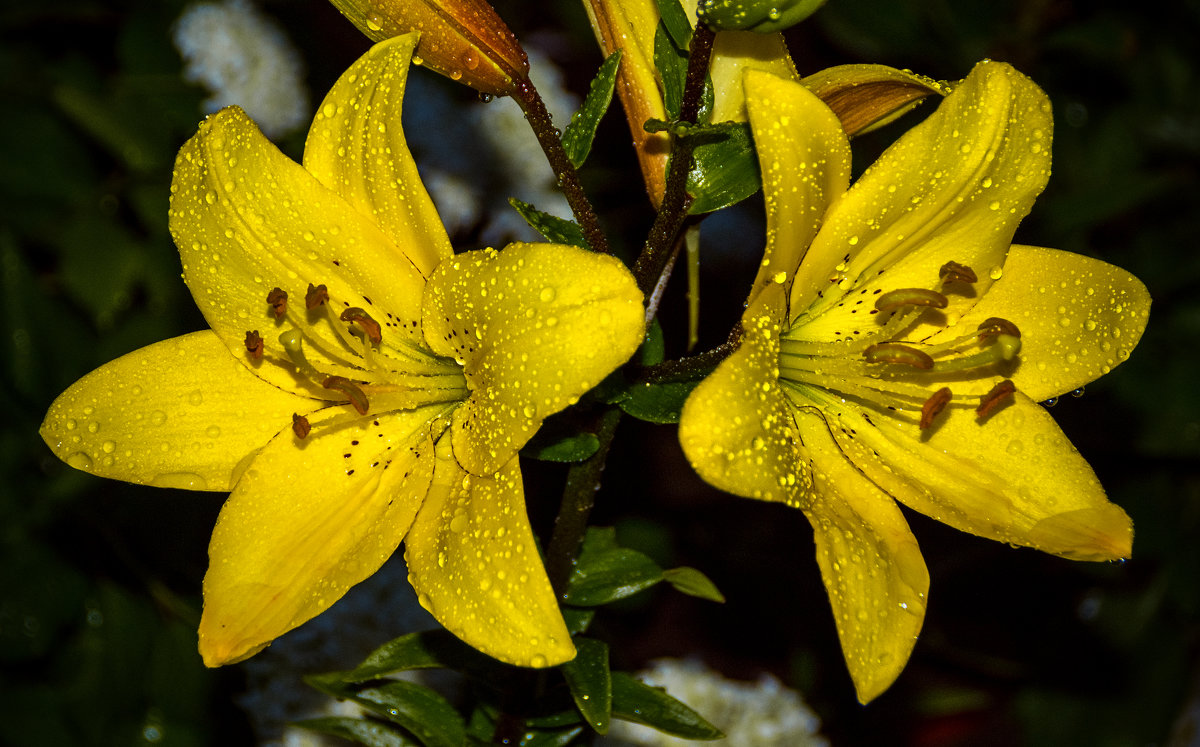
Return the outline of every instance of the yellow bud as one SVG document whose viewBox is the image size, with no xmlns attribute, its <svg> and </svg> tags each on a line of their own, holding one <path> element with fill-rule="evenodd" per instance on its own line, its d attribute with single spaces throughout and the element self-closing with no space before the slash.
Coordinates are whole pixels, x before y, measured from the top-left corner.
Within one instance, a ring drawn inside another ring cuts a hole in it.
<svg viewBox="0 0 1200 747">
<path fill-rule="evenodd" d="M 330 0 L 341 12 L 374 42 L 419 30 L 421 35 L 413 61 L 486 94 L 509 95 L 520 82 L 528 79 L 528 58 L 513 33 L 485 0 Z"/>
</svg>

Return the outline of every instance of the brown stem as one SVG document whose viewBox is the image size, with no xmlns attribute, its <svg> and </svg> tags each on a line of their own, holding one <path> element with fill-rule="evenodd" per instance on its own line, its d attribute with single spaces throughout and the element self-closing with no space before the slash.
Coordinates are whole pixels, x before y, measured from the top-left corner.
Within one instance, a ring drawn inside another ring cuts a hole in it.
<svg viewBox="0 0 1200 747">
<path fill-rule="evenodd" d="M 600 226 L 597 216 L 580 183 L 577 172 L 563 148 L 559 131 L 554 127 L 548 110 L 533 84 L 527 77 L 517 83 L 512 95 L 524 113 L 542 148 L 557 178 L 558 182 L 589 245 L 595 252 L 608 254 L 610 250 L 606 236 Z"/>
</svg>

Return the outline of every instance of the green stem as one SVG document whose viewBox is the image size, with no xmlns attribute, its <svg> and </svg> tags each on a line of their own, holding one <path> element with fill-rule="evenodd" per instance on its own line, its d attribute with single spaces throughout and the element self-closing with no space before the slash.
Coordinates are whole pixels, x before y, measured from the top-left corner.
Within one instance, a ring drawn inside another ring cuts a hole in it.
<svg viewBox="0 0 1200 747">
<path fill-rule="evenodd" d="M 632 270 L 640 288 L 646 295 L 656 286 L 661 275 L 673 255 L 673 249 L 678 236 L 688 216 L 687 209 L 691 199 L 686 190 L 687 178 L 691 166 L 694 147 L 692 138 L 673 136 L 673 144 L 663 200 L 642 252 Z M 680 121 L 695 123 L 698 117 L 710 61 L 715 33 L 701 24 L 695 29 L 690 44 L 688 64 L 680 112 Z"/>
<path fill-rule="evenodd" d="M 546 566 L 550 581 L 559 599 L 563 599 L 578 552 L 583 540 L 612 442 L 622 414 L 616 407 L 604 410 L 598 418 L 593 430 L 599 441 L 599 448 L 593 455 L 583 462 L 572 465 L 568 472 L 563 498 L 547 551 Z"/>
<path fill-rule="evenodd" d="M 610 252 L 608 241 L 599 223 L 597 216 L 580 183 L 577 172 L 563 148 L 559 132 L 553 125 L 551 117 L 542 99 L 531 81 L 526 78 L 518 82 L 512 95 L 524 113 L 541 146 L 589 246 L 596 252 L 606 254 Z"/>
</svg>

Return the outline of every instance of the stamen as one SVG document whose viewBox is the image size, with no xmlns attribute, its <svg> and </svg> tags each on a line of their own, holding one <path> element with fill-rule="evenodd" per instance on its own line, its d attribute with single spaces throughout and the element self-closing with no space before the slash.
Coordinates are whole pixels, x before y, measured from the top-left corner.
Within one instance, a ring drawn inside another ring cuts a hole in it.
<svg viewBox="0 0 1200 747">
<path fill-rule="evenodd" d="M 952 399 L 952 395 L 951 390 L 947 387 L 943 387 L 933 394 L 923 405 L 921 417 L 919 423 L 919 427 L 922 431 L 928 428 L 932 425 L 933 421 L 942 411 Z"/>
<path fill-rule="evenodd" d="M 981 397 L 980 403 L 976 411 L 977 418 L 982 419 L 987 417 L 1006 402 L 1013 398 L 1016 389 L 1015 385 L 1011 380 L 1005 379 L 998 383 L 986 394 Z"/>
<path fill-rule="evenodd" d="M 931 290 L 919 288 L 909 288 L 890 291 L 878 297 L 874 307 L 881 312 L 890 311 L 903 306 L 923 306 L 937 308 L 946 308 L 949 300 L 943 295 Z"/>
<path fill-rule="evenodd" d="M 885 342 L 869 346 L 863 353 L 864 357 L 868 363 L 890 363 L 908 366 L 923 370 L 929 370 L 933 368 L 934 362 L 930 356 L 920 350 L 894 342 Z"/>
<path fill-rule="evenodd" d="M 360 415 L 365 415 L 369 408 L 369 402 L 364 392 L 356 385 L 346 378 L 339 376 L 331 376 L 322 381 L 322 387 L 341 392 L 349 398 L 351 404 Z"/>
<path fill-rule="evenodd" d="M 264 352 L 264 342 L 258 330 L 247 331 L 245 337 L 245 346 L 252 359 L 257 361 L 262 359 Z"/>
<path fill-rule="evenodd" d="M 985 320 L 978 326 L 978 330 L 982 333 L 981 339 L 985 340 L 998 335 L 1008 335 L 1019 339 L 1022 335 L 1016 325 L 1005 319 L 996 317 L 992 317 Z"/>
<path fill-rule="evenodd" d="M 358 307 L 350 307 L 343 311 L 339 318 L 342 321 L 357 324 L 370 341 L 375 344 L 382 343 L 381 325 L 375 320 L 364 310 Z"/>
<path fill-rule="evenodd" d="M 303 440 L 310 434 L 311 427 L 306 416 L 302 416 L 294 413 L 292 417 L 292 430 L 297 438 Z"/>
<path fill-rule="evenodd" d="M 271 307 L 278 319 L 286 313 L 288 294 L 278 287 L 274 287 L 267 295 L 267 302 Z"/>
<path fill-rule="evenodd" d="M 330 298 L 326 286 L 323 284 L 314 286 L 310 282 L 305 299 L 306 308 L 311 310 L 325 303 Z"/>
<path fill-rule="evenodd" d="M 976 283 L 978 279 L 976 273 L 969 267 L 953 261 L 949 261 L 939 269 L 939 275 L 943 283 L 954 282 L 960 282 L 970 284 Z"/>
</svg>

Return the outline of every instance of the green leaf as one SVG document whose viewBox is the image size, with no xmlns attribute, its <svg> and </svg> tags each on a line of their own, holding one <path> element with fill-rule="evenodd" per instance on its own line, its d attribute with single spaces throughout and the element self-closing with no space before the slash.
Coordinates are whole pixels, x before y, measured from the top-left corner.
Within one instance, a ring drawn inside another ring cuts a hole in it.
<svg viewBox="0 0 1200 747">
<path fill-rule="evenodd" d="M 584 727 L 580 726 L 571 729 L 552 731 L 536 731 L 528 732 L 520 742 L 521 747 L 566 747 L 573 744 L 578 736 L 583 733 Z"/>
<path fill-rule="evenodd" d="M 615 86 L 622 50 L 617 49 L 605 59 L 591 83 L 589 91 L 579 110 L 574 114 L 562 137 L 562 144 L 574 168 L 580 168 L 588 157 L 600 121 L 610 105 Z"/>
<path fill-rule="evenodd" d="M 725 128 L 720 136 L 705 135 L 706 142 L 698 143 L 694 150 L 692 167 L 688 175 L 687 190 L 693 199 L 688 212 L 693 215 L 711 212 L 734 204 L 756 193 L 761 187 L 760 171 L 747 123 L 739 123 L 734 126 Z"/>
<path fill-rule="evenodd" d="M 597 606 L 630 596 L 661 581 L 662 572 L 658 565 L 647 556 L 639 552 L 618 547 L 615 542 L 615 531 L 610 527 L 601 528 L 591 527 L 587 532 L 576 566 L 572 574 L 564 600 L 568 604 L 580 606 Z"/>
<path fill-rule="evenodd" d="M 543 461 L 566 463 L 582 462 L 592 456 L 599 449 L 599 440 L 594 433 L 577 433 L 572 430 L 570 425 L 559 420 L 551 418 L 545 422 L 536 434 L 521 451 L 523 456 Z"/>
<path fill-rule="evenodd" d="M 658 383 L 649 383 L 635 384 L 627 390 L 617 404 L 626 413 L 641 420 L 659 424 L 673 424 L 679 422 L 682 408 L 687 398 L 695 387 L 699 384 L 699 380 L 689 380 Z"/>
<path fill-rule="evenodd" d="M 578 656 L 560 667 L 577 707 L 586 722 L 599 734 L 608 733 L 612 700 L 612 693 L 608 647 L 602 641 L 586 638 L 577 638 L 575 642 Z"/>
<path fill-rule="evenodd" d="M 655 0 L 660 16 L 662 26 L 666 30 L 675 46 L 685 51 L 689 46 L 693 30 L 689 19 L 682 5 L 679 0 Z"/>
<path fill-rule="evenodd" d="M 723 595 L 712 581 L 704 574 L 696 569 L 688 567 L 680 567 L 663 571 L 663 578 L 675 588 L 682 593 L 720 603 L 724 603 L 725 599 Z"/>
<path fill-rule="evenodd" d="M 418 747 L 419 743 L 407 738 L 387 724 L 348 717 L 328 717 L 294 722 L 294 725 L 312 731 L 330 735 L 372 747 Z"/>
<path fill-rule="evenodd" d="M 502 679 L 515 668 L 504 665 L 470 647 L 445 630 L 431 630 L 402 636 L 382 645 L 370 654 L 358 667 L 351 671 L 309 676 L 308 680 L 324 690 L 333 681 L 348 683 L 362 682 L 413 669 L 440 668 L 454 669 L 478 678 Z"/>
<path fill-rule="evenodd" d="M 674 43 L 664 23 L 660 21 L 654 37 L 654 63 L 663 85 L 663 96 L 665 109 L 671 119 L 679 119 L 683 92 L 686 77 L 687 55 L 685 49 Z"/>
<path fill-rule="evenodd" d="M 589 608 L 563 607 L 561 610 L 567 629 L 572 636 L 578 635 L 584 633 L 590 625 L 595 616 L 595 610 Z"/>
<path fill-rule="evenodd" d="M 637 353 L 637 362 L 644 366 L 652 366 L 662 362 L 665 357 L 665 343 L 663 331 L 659 320 L 655 317 L 647 328 L 646 337 Z"/>
<path fill-rule="evenodd" d="M 623 672 L 612 672 L 613 716 L 621 719 L 646 725 L 668 734 L 694 740 L 710 740 L 722 738 L 723 733 L 686 705 L 666 693 L 663 689 L 650 686 Z"/>
<path fill-rule="evenodd" d="M 533 206 L 515 198 L 510 198 L 509 203 L 526 221 L 533 228 L 550 242 L 570 245 L 586 249 L 590 248 L 578 224 L 573 221 L 561 218 L 539 210 Z"/>
<path fill-rule="evenodd" d="M 455 708 L 436 692 L 424 686 L 409 681 L 391 681 L 381 686 L 359 689 L 318 676 L 309 679 L 310 684 L 339 699 L 352 700 L 367 709 L 401 726 L 413 735 L 426 747 L 459 747 L 465 739 L 465 724 Z"/>
</svg>

